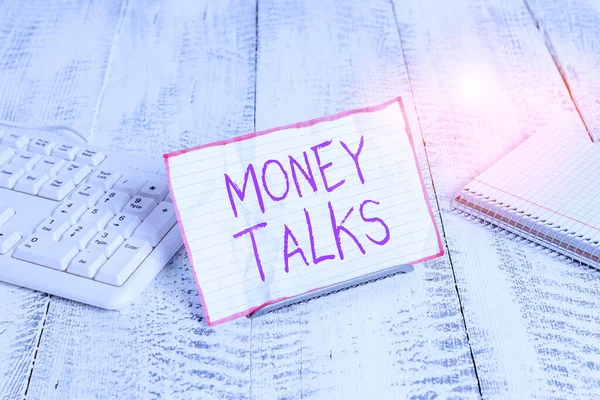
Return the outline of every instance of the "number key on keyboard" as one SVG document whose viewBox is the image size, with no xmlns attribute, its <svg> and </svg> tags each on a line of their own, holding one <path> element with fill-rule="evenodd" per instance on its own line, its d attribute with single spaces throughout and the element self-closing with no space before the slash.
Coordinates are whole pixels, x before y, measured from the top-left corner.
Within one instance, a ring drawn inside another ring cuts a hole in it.
<svg viewBox="0 0 600 400">
<path fill-rule="evenodd" d="M 122 210 L 125 213 L 136 216 L 142 221 L 149 215 L 156 206 L 156 202 L 152 199 L 140 196 L 136 196 L 130 200 Z"/>
<path fill-rule="evenodd" d="M 97 207 L 93 207 L 83 214 L 80 220 L 83 223 L 88 223 L 92 224 L 98 230 L 104 229 L 108 222 L 115 216 L 110 210 Z"/>
<path fill-rule="evenodd" d="M 5 231 L 0 228 L 0 255 L 4 255 L 13 247 L 17 244 L 22 237 L 18 232 L 10 231 Z"/>
<path fill-rule="evenodd" d="M 148 243 L 140 239 L 134 238 L 129 238 L 99 270 L 94 279 L 106 283 L 116 286 L 122 286 L 133 273 L 152 251 L 152 246 Z"/>
<path fill-rule="evenodd" d="M 67 268 L 67 272 L 88 278 L 93 278 L 100 267 L 105 263 L 107 259 L 101 251 L 93 249 L 85 249 L 80 252 L 72 261 Z"/>
<path fill-rule="evenodd" d="M 132 198 L 125 193 L 114 191 L 115 190 L 107 192 L 103 197 L 101 197 L 95 205 L 102 208 L 110 209 L 115 214 L 121 211 L 125 205 Z"/>
<path fill-rule="evenodd" d="M 167 202 L 161 202 L 135 231 L 133 236 L 149 242 L 152 247 L 155 247 L 176 223 L 176 218 L 172 203 Z"/>
<path fill-rule="evenodd" d="M 82 185 L 70 196 L 70 200 L 77 202 L 81 202 L 85 204 L 89 207 L 93 206 L 105 193 L 102 189 L 94 186 L 86 185 Z"/>
<path fill-rule="evenodd" d="M 78 254 L 78 250 L 72 243 L 66 242 L 55 242 L 49 236 L 41 235 L 32 235 L 19 244 L 13 253 L 13 257 L 25 261 L 63 271 L 65 270 L 72 259 Z"/>
<path fill-rule="evenodd" d="M 35 233 L 39 235 L 47 235 L 55 241 L 58 241 L 63 234 L 70 227 L 70 223 L 67 217 L 56 216 L 52 216 L 46 218 L 36 229 Z"/>
<path fill-rule="evenodd" d="M 85 249 L 89 243 L 96 235 L 98 231 L 93 224 L 85 223 L 79 223 L 74 225 L 69 229 L 66 232 L 62 237 L 60 241 L 64 241 L 73 243 L 79 250 Z"/>
<path fill-rule="evenodd" d="M 151 181 L 146 183 L 139 192 L 139 195 L 153 199 L 157 204 L 164 200 L 168 193 L 169 193 L 169 189 L 166 183 L 167 182 Z"/>
<path fill-rule="evenodd" d="M 109 223 L 106 227 L 107 230 L 112 230 L 117 232 L 121 234 L 124 238 L 128 238 L 132 235 L 135 230 L 141 223 L 140 219 L 136 216 L 120 212 Z"/>
<path fill-rule="evenodd" d="M 119 247 L 123 243 L 124 239 L 122 235 L 116 232 L 112 231 L 102 230 L 96 235 L 88 245 L 88 249 L 96 249 L 102 251 L 104 255 L 109 259 L 113 254 Z"/>
<path fill-rule="evenodd" d="M 69 221 L 73 224 L 77 222 L 82 215 L 87 211 L 87 207 L 82 203 L 72 201 L 68 201 L 61 204 L 53 211 L 52 216 L 61 216 L 68 217 Z"/>
</svg>

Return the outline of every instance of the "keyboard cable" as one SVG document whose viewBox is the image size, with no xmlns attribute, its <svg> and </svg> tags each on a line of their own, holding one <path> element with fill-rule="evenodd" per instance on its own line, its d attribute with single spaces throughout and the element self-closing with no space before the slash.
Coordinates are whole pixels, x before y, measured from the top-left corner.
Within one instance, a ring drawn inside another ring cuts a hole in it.
<svg viewBox="0 0 600 400">
<path fill-rule="evenodd" d="M 86 143 L 88 143 L 88 139 L 80 132 L 74 128 L 70 126 L 66 125 L 34 125 L 22 124 L 8 121 L 4 121 L 0 120 L 0 125 L 3 126 L 15 128 L 34 130 L 50 131 L 63 130 L 69 131 L 76 135 Z"/>
</svg>

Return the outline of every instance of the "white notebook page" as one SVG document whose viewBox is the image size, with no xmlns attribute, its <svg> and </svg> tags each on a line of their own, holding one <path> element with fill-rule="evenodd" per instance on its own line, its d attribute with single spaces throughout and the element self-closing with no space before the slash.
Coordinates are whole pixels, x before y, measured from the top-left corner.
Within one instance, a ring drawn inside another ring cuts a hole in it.
<svg viewBox="0 0 600 400">
<path fill-rule="evenodd" d="M 443 254 L 441 242 L 425 192 L 407 130 L 401 102 L 397 99 L 380 106 L 330 117 L 165 155 L 171 190 L 178 214 L 178 219 L 201 294 L 207 321 L 212 325 L 249 313 L 262 305 L 401 264 L 417 262 Z"/>
<path fill-rule="evenodd" d="M 466 186 L 470 190 L 484 195 L 497 202 L 501 202 L 532 216 L 577 233 L 594 241 L 600 239 L 600 146 L 585 138 L 567 139 L 555 128 L 549 127 L 533 135 Z"/>
</svg>

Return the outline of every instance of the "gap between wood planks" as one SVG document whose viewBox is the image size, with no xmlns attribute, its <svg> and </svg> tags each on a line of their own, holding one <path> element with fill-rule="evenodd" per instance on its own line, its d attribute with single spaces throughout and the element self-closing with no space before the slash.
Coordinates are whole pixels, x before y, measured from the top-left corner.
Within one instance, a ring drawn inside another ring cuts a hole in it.
<svg viewBox="0 0 600 400">
<path fill-rule="evenodd" d="M 129 4 L 129 0 L 124 0 L 121 7 L 121 12 L 115 30 L 106 68 L 102 82 L 100 91 L 92 120 L 92 125 L 90 129 L 90 135 L 86 143 L 90 143 L 92 139 L 97 124 L 98 114 L 106 86 L 111 70 L 112 61 L 115 49 L 118 43 L 122 27 Z M 40 330 L 30 369 L 24 394 L 24 398 L 26 399 L 29 390 L 37 356 L 42 338 L 48 315 L 51 302 L 53 296 L 49 294 L 47 306 L 44 313 Z M 58 381 L 55 386 L 56 390 L 58 386 Z"/>
<path fill-rule="evenodd" d="M 461 315 L 474 371 L 477 382 L 478 390 L 480 398 L 483 398 L 481 383 L 478 373 L 473 350 L 468 330 L 461 297 L 458 287 L 455 270 L 450 251 L 446 242 L 445 246 L 452 272 L 454 286 L 457 296 Z M 434 178 L 432 173 L 427 150 L 426 143 L 418 111 L 416 115 L 419 126 L 424 152 L 434 194 L 436 206 L 440 216 L 440 220 L 442 235 L 446 238 L 445 228 L 442 215 L 438 197 Z M 417 105 L 406 57 L 404 51 L 401 32 L 396 13 L 395 5 L 393 0 L 389 0 L 396 27 L 408 80 L 414 107 L 417 111 Z"/>
<path fill-rule="evenodd" d="M 551 40 L 530 6 L 527 0 L 523 0 L 525 7 L 532 19 L 538 32 L 542 35 L 543 41 L 566 88 L 570 98 L 581 121 L 582 122 L 591 141 L 594 142 L 594 139 L 573 96 L 570 86 L 568 82 L 566 73 L 552 44 Z"/>
<path fill-rule="evenodd" d="M 44 328 L 46 324 L 47 318 L 49 311 L 52 296 L 49 295 L 47 304 L 42 321 L 41 327 L 33 357 L 28 377 L 27 384 L 25 389 L 24 398 L 27 398 L 29 388 L 37 356 L 39 350 Z"/>
</svg>

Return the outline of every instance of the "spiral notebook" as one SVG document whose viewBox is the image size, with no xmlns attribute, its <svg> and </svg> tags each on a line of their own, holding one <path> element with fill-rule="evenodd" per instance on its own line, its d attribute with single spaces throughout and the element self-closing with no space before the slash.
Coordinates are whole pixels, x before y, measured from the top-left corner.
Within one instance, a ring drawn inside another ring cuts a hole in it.
<svg viewBox="0 0 600 400">
<path fill-rule="evenodd" d="M 532 135 L 520 145 L 464 187 L 451 201 L 451 209 L 466 214 L 518 235 L 572 259 L 600 269 L 600 146 L 585 137 L 567 138 L 562 135 L 560 129 L 546 129 Z"/>
</svg>

